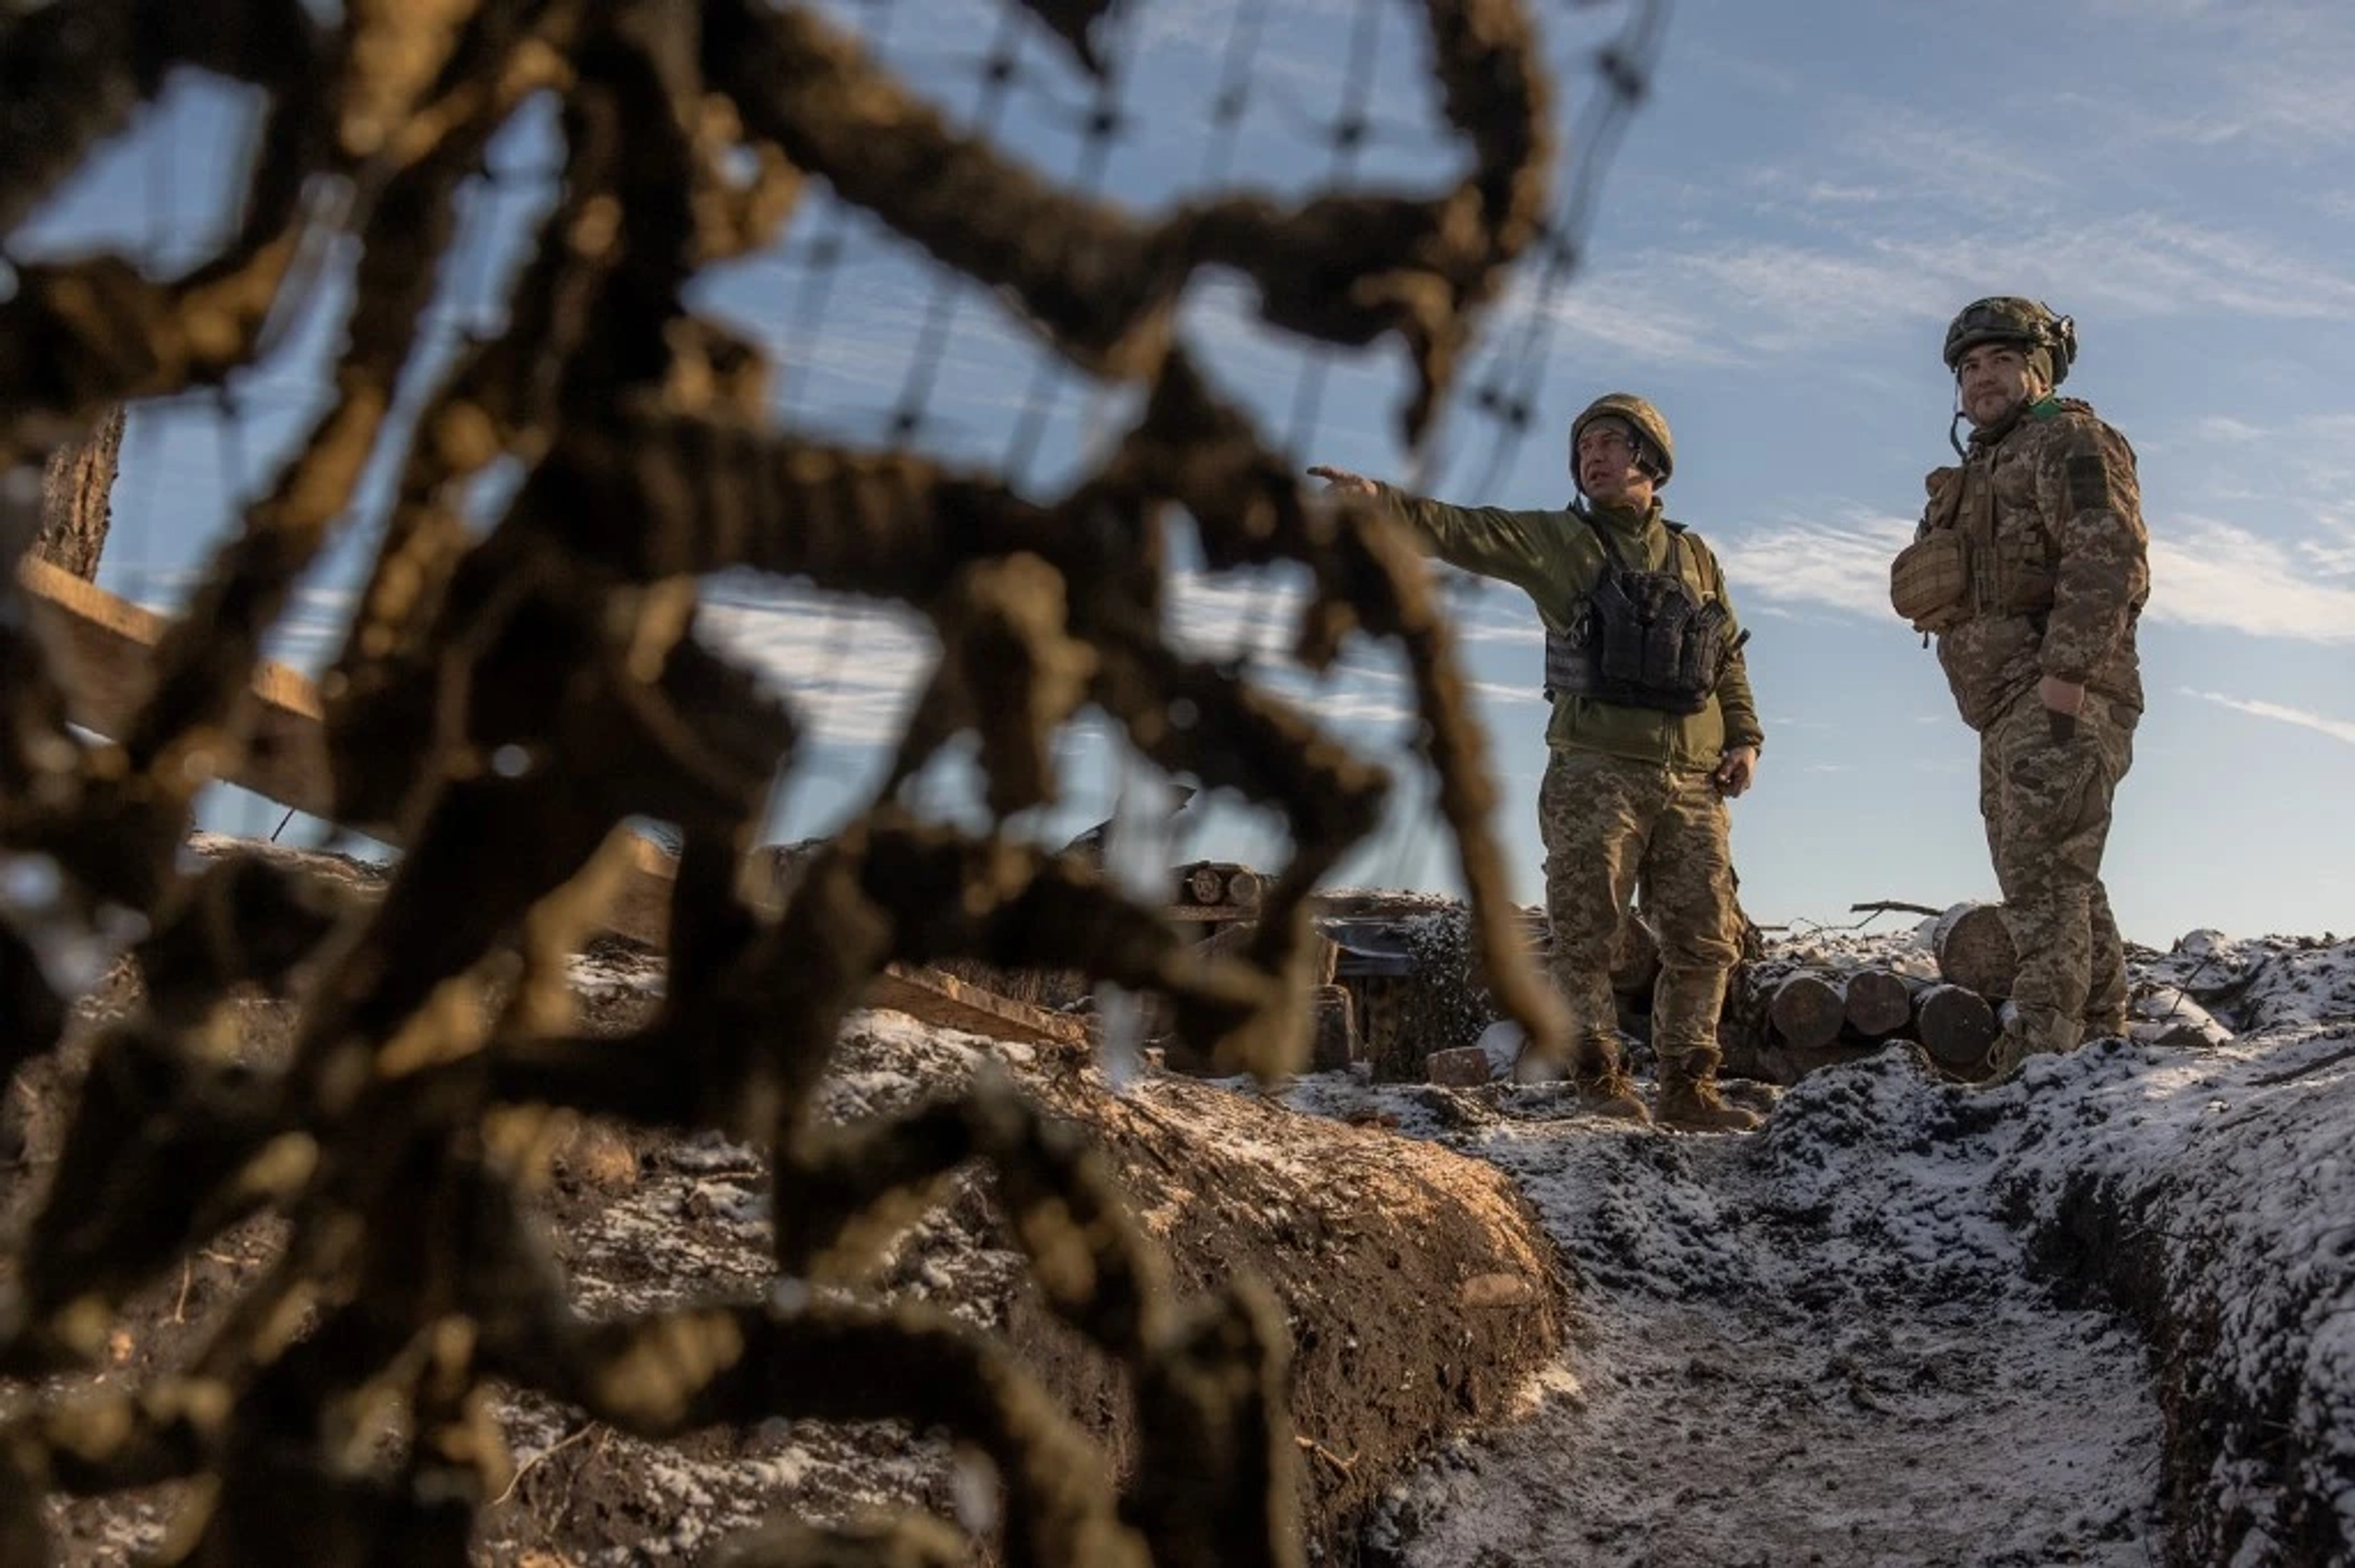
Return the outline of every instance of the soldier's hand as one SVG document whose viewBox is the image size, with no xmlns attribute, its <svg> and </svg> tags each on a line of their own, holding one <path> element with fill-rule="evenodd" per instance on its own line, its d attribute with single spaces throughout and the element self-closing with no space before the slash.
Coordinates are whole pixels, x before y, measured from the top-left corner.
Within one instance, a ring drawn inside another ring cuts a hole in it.
<svg viewBox="0 0 2355 1568">
<path fill-rule="evenodd" d="M 1350 471 L 1325 465 L 1317 465 L 1307 468 L 1308 475 L 1327 480 L 1328 493 L 1372 498 L 1378 494 L 1379 487 L 1373 481 Z"/>
<path fill-rule="evenodd" d="M 2056 745 L 2067 745 L 2074 737 L 2078 716 L 2085 704 L 2087 689 L 2082 684 L 2046 674 L 2039 680 L 2038 695 L 2047 713 L 2052 739 Z"/>
<path fill-rule="evenodd" d="M 2067 681 L 2048 674 L 2039 679 L 2038 696 L 2046 708 L 2055 713 L 2074 716 L 2081 713 L 2086 698 L 2086 687 L 2081 683 Z"/>
<path fill-rule="evenodd" d="M 1756 747 L 1741 746 L 1726 750 L 1713 774 L 1713 781 L 1719 794 L 1729 798 L 1739 796 L 1751 787 L 1756 773 L 1758 752 Z"/>
</svg>

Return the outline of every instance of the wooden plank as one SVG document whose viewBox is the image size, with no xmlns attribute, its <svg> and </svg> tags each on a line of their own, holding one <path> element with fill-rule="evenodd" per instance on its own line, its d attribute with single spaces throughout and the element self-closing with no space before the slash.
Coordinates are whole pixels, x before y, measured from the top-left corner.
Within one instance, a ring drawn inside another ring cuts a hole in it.
<svg viewBox="0 0 2355 1568">
<path fill-rule="evenodd" d="M 1174 904 L 1166 907 L 1163 912 L 1166 918 L 1175 922 L 1223 922 L 1247 921 L 1256 919 L 1259 911 L 1259 906 L 1205 906 L 1184 904 Z"/>
<path fill-rule="evenodd" d="M 1002 995 L 930 967 L 893 964 L 868 984 L 862 1005 L 902 1011 L 926 1024 L 1013 1041 L 1053 1047 L 1086 1047 L 1086 1032 L 1084 1023 Z M 618 933 L 660 948 L 667 939 L 669 905 L 678 866 L 675 857 L 652 841 L 638 837 L 630 845 L 633 859 L 620 893 L 606 916 L 607 928 Z M 749 901 L 775 914 L 780 901 L 774 891 L 773 857 L 758 850 L 748 859 L 742 889 Z"/>
<path fill-rule="evenodd" d="M 40 634 L 51 650 L 74 722 L 105 737 L 119 738 L 152 684 L 152 658 L 169 621 L 45 562 L 28 556 L 18 571 Z M 265 661 L 258 666 L 249 697 L 255 706 L 248 757 L 225 777 L 274 800 L 326 818 L 333 805 L 321 702 L 314 682 L 288 666 Z M 927 968 L 895 965 L 871 983 L 863 1003 L 904 1012 L 927 1024 L 1038 1045 L 1085 1047 L 1085 1024 Z M 631 842 L 632 862 L 604 921 L 608 931 L 657 947 L 664 944 L 678 862 L 662 847 L 639 836 Z M 774 914 L 777 906 L 772 855 L 762 850 L 749 859 L 744 883 L 747 896 Z M 377 825 L 362 830 L 396 845 L 391 829 Z"/>
<path fill-rule="evenodd" d="M 48 648 L 66 694 L 68 717 L 75 723 L 102 736 L 119 739 L 152 686 L 152 656 L 170 623 L 165 618 L 38 558 L 28 556 L 19 563 L 19 581 L 26 589 L 33 625 Z M 257 665 L 249 694 L 247 754 L 224 777 L 281 804 L 327 818 L 332 803 L 321 702 L 315 684 L 289 666 L 267 660 Z M 383 837 L 382 825 L 351 824 L 373 836 Z"/>
<path fill-rule="evenodd" d="M 677 859 L 658 844 L 641 836 L 634 836 L 629 846 L 630 863 L 603 920 L 607 931 L 660 950 L 667 946 L 669 913 L 676 876 Z"/>
<path fill-rule="evenodd" d="M 1088 1044 L 1086 1025 L 1081 1021 L 1008 998 L 936 969 L 894 964 L 870 984 L 863 999 L 867 1005 L 902 1011 L 929 1024 L 1035 1045 L 1085 1049 Z"/>
</svg>

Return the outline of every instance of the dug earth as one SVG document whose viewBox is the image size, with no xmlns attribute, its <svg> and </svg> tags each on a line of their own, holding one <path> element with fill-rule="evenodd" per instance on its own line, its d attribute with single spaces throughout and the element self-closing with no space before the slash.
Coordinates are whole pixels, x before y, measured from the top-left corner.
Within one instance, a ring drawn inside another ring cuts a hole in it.
<svg viewBox="0 0 2355 1568">
<path fill-rule="evenodd" d="M 1115 1093 L 1090 1055 L 988 1041 L 879 1012 L 853 1015 L 823 1093 L 825 1115 L 837 1123 L 895 1114 L 994 1070 L 1095 1137 L 1184 1293 L 1248 1272 L 1281 1302 L 1292 1343 L 1291 1411 L 1299 1457 L 1301 1527 L 1317 1562 L 1354 1562 L 1361 1525 L 1383 1494 L 1453 1434 L 1500 1424 L 1561 1349 L 1568 1305 L 1557 1251 L 1509 1176 L 1487 1163 L 1386 1128 L 1299 1114 L 1242 1084 L 1150 1073 Z M 698 1433 L 681 1444 L 647 1444 L 532 1395 L 512 1396 L 497 1412 L 513 1459 L 513 1481 L 481 1518 L 476 1561 L 534 1567 L 706 1560 L 724 1539 L 781 1512 L 840 1522 L 884 1506 L 921 1507 L 990 1534 L 990 1493 L 936 1433 L 785 1421 Z M 772 1285 L 767 1171 L 759 1151 L 700 1134 L 581 1121 L 554 1145 L 540 1206 L 580 1313 L 596 1318 L 719 1298 L 756 1299 Z M 998 1333 L 1120 1465 L 1135 1436 L 1120 1369 L 1051 1315 L 1003 1231 L 987 1175 L 965 1172 L 886 1256 L 875 1283 L 885 1299 L 927 1301 Z M 180 1368 L 276 1255 L 283 1231 L 263 1219 L 220 1238 L 132 1303 L 103 1379 L 137 1384 Z M 18 1227 L 39 1201 L 87 1061 L 87 1030 L 137 1003 L 136 979 L 120 973 L 84 1003 L 75 1039 L 19 1078 L 16 1160 L 0 1173 L 0 1217 Z M 172 1485 L 98 1499 L 52 1499 L 45 1516 L 60 1562 L 127 1563 L 163 1541 L 179 1497 Z M 625 1032 L 657 1004 L 660 960 L 616 943 L 577 967 L 583 1018 L 600 1031 Z M 293 1013 L 283 1001 L 244 1002 L 241 1055 L 263 1071 L 284 1058 Z M 66 1382 L 0 1385 L 0 1419 L 74 1393 Z"/>
</svg>

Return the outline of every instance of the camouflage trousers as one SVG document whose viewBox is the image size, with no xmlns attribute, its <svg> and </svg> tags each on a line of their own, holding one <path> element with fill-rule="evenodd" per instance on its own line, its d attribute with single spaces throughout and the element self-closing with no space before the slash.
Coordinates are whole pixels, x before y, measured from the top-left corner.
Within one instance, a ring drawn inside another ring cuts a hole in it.
<svg viewBox="0 0 2355 1568">
<path fill-rule="evenodd" d="M 1632 898 L 1640 891 L 1646 913 L 1657 925 L 1661 965 L 1654 993 L 1653 1042 L 1663 1067 L 1706 1077 L 1720 1059 L 1716 1031 L 1729 973 L 1738 958 L 1729 812 L 1707 774 L 1576 750 L 1555 750 L 1539 796 L 1554 978 L 1570 1011 L 1573 1067 L 1594 1067 L 1614 1059 L 1617 1014 L 1610 978 Z"/>
<path fill-rule="evenodd" d="M 1981 808 L 2002 894 L 2005 923 L 2020 957 L 2006 1027 L 2022 1053 L 2070 1050 L 2090 1033 L 2122 1033 L 2128 1007 L 2123 944 L 2099 874 L 2117 785 L 2131 765 L 2135 712 L 2089 692 L 2071 739 L 2055 741 L 2049 715 L 2032 690 L 2004 710 L 1981 736 Z"/>
</svg>

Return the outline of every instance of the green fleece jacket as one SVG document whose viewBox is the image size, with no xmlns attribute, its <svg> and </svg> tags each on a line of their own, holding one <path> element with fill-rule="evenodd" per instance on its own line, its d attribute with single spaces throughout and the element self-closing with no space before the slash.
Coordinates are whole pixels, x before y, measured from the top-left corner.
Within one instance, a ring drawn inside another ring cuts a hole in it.
<svg viewBox="0 0 2355 1568">
<path fill-rule="evenodd" d="M 1618 556 L 1629 567 L 1671 570 L 1671 531 L 1656 500 L 1645 512 L 1598 506 L 1581 519 L 1575 511 L 1461 508 L 1383 486 L 1384 494 L 1430 553 L 1457 567 L 1513 584 L 1528 594 L 1547 629 L 1562 634 L 1602 572 L 1605 556 L 1595 529 L 1608 531 Z M 1738 647 L 1727 659 L 1712 701 L 1701 712 L 1685 716 L 1573 696 L 1556 696 L 1547 733 L 1550 746 L 1690 769 L 1714 769 L 1729 749 L 1763 744 L 1742 653 Z M 1699 595 L 1733 608 L 1719 563 L 1696 535 L 1684 530 L 1674 568 Z M 1728 635 L 1739 636 L 1738 621 Z"/>
</svg>

